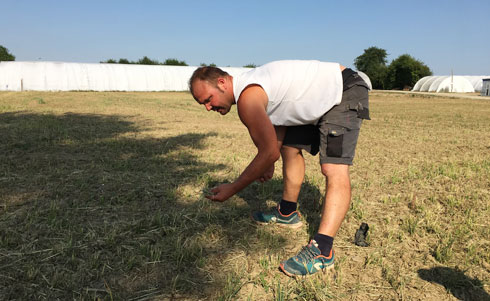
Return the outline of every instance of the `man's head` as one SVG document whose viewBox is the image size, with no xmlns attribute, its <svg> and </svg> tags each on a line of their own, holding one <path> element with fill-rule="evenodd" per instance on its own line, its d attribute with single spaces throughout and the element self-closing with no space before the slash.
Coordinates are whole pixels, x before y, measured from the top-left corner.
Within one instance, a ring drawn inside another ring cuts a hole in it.
<svg viewBox="0 0 490 301">
<path fill-rule="evenodd" d="M 235 101 L 233 93 L 232 78 L 227 72 L 215 67 L 201 67 L 195 70 L 189 81 L 189 89 L 195 100 L 200 104 L 204 105 L 208 111 L 212 110 L 224 115 L 229 112 L 231 106 Z"/>
</svg>

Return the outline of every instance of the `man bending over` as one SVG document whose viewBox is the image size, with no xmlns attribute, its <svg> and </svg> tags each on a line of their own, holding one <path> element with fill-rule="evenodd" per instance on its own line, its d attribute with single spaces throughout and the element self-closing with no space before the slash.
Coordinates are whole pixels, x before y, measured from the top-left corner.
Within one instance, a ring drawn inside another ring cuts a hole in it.
<svg viewBox="0 0 490 301">
<path fill-rule="evenodd" d="M 326 177 L 326 195 L 321 214 L 321 221 L 318 231 L 306 247 L 296 255 L 281 263 L 280 267 L 285 274 L 292 276 L 312 274 L 320 270 L 332 268 L 334 263 L 333 240 L 349 208 L 351 195 L 349 168 L 352 164 L 362 119 L 369 119 L 368 102 L 368 86 L 357 73 L 337 63 L 314 61 L 289 60 L 271 62 L 234 77 L 216 67 L 201 67 L 195 71 L 189 81 L 190 90 L 195 100 L 209 111 L 216 111 L 223 115 L 228 113 L 232 105 L 236 104 L 239 118 L 248 129 L 250 135 L 258 150 L 257 154 L 238 178 L 232 183 L 219 185 L 210 191 L 214 194 L 207 197 L 214 201 L 223 202 L 256 180 L 263 182 L 273 178 L 274 164 L 281 154 L 283 161 L 283 177 L 284 185 L 282 199 L 275 210 L 271 213 L 257 212 L 253 214 L 253 219 L 258 223 L 267 224 L 272 223 L 295 228 L 301 226 L 300 214 L 297 210 L 297 202 L 305 171 L 305 166 L 302 149 L 314 155 L 320 152 L 320 162 L 322 174 Z"/>
</svg>

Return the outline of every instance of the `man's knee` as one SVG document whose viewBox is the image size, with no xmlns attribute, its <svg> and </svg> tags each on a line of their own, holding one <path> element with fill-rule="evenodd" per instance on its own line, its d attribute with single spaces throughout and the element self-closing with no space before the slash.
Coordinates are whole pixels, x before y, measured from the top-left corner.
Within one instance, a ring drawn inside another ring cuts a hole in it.
<svg viewBox="0 0 490 301">
<path fill-rule="evenodd" d="M 289 146 L 282 145 L 281 150 L 280 148 L 281 155 L 283 158 L 288 157 L 293 157 L 298 155 L 302 155 L 302 150 L 299 148 L 297 148 Z"/>
<path fill-rule="evenodd" d="M 321 170 L 323 175 L 328 179 L 340 178 L 341 179 L 349 178 L 349 165 L 343 164 L 338 164 L 324 163 L 326 164 L 321 164 Z"/>
</svg>

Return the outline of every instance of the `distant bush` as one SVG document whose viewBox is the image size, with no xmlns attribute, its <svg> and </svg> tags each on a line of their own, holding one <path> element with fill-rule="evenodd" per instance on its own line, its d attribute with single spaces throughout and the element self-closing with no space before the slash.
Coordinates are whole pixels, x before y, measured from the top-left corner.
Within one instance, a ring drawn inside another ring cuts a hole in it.
<svg viewBox="0 0 490 301">
<path fill-rule="evenodd" d="M 387 54 L 386 50 L 376 47 L 371 47 L 366 49 L 365 49 L 363 54 L 357 57 L 354 62 L 355 67 L 360 71 L 365 72 L 370 79 L 373 89 L 384 89 L 387 69 L 386 62 L 387 64 Z"/>
<path fill-rule="evenodd" d="M 186 62 L 184 61 L 178 61 L 180 60 L 174 58 L 170 58 L 166 60 L 163 62 L 159 62 L 158 60 L 150 59 L 149 57 L 145 56 L 144 57 L 135 62 L 136 61 L 129 61 L 129 60 L 125 58 L 121 58 L 117 61 L 113 59 L 109 59 L 105 61 L 101 61 L 100 63 L 124 64 L 133 64 L 152 65 L 173 65 L 184 66 L 188 66 Z"/>
<path fill-rule="evenodd" d="M 201 63 L 200 66 L 204 67 L 208 66 L 213 67 L 217 67 L 217 65 L 213 63 L 209 64 L 209 65 L 205 63 Z"/>
<path fill-rule="evenodd" d="M 389 89 L 411 89 L 420 78 L 427 76 L 432 75 L 432 72 L 429 67 L 419 60 L 418 60 L 407 54 L 403 54 L 396 59 L 392 61 L 388 68 L 386 76 L 386 80 L 385 87 Z"/>
<path fill-rule="evenodd" d="M 128 60 L 124 58 L 120 58 L 118 62 L 120 64 L 130 64 L 133 63 Z"/>
<path fill-rule="evenodd" d="M 0 61 L 15 61 L 15 56 L 10 53 L 8 49 L 3 46 L 0 45 Z"/>
<path fill-rule="evenodd" d="M 170 59 L 166 59 L 163 63 L 163 65 L 171 65 L 184 66 L 188 66 L 188 64 L 184 61 L 179 61 L 178 59 L 172 58 L 168 58 Z"/>
<path fill-rule="evenodd" d="M 387 53 L 385 49 L 375 47 L 371 47 L 364 50 L 364 53 L 355 59 L 354 64 L 357 69 L 367 74 L 370 79 L 374 89 L 411 89 L 419 79 L 428 75 L 432 75 L 432 72 L 429 67 L 420 61 L 407 54 L 403 54 L 394 60 L 387 66 Z"/>
<path fill-rule="evenodd" d="M 144 56 L 144 57 L 138 60 L 137 63 L 137 64 L 148 65 L 158 65 L 161 64 L 157 61 L 159 60 L 153 60 L 149 58 L 146 56 Z"/>
<path fill-rule="evenodd" d="M 250 64 L 245 65 L 242 67 L 249 68 L 254 68 L 258 67 L 254 64 L 252 63 Z"/>
</svg>

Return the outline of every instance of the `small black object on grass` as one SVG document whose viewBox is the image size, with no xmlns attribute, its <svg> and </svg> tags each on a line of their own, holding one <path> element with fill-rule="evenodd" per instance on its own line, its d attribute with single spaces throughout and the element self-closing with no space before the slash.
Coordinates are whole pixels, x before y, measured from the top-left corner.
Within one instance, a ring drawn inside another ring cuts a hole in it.
<svg viewBox="0 0 490 301">
<path fill-rule="evenodd" d="M 360 226 L 360 228 L 356 231 L 355 235 L 355 239 L 354 241 L 357 246 L 367 247 L 370 244 L 366 241 L 367 235 L 367 231 L 368 233 L 369 228 L 368 224 L 363 222 Z"/>
</svg>

